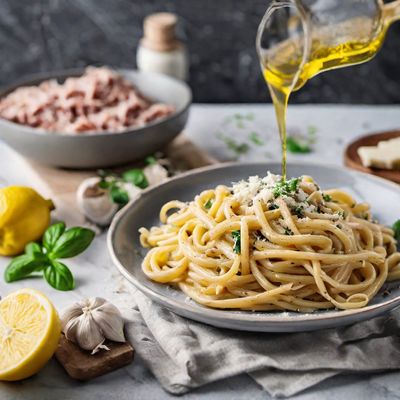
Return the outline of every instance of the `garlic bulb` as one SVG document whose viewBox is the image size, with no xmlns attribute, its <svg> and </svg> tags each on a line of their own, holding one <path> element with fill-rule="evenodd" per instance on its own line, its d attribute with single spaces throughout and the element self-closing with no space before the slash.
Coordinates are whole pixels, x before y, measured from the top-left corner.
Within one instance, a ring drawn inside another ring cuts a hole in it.
<svg viewBox="0 0 400 400">
<path fill-rule="evenodd" d="M 98 185 L 101 180 L 101 177 L 93 177 L 84 180 L 80 185 L 77 191 L 77 203 L 82 213 L 91 221 L 98 225 L 103 226 L 109 225 L 113 217 L 119 209 L 121 207 L 111 200 L 109 189 L 103 189 Z M 166 181 L 168 178 L 168 170 L 158 163 L 154 163 L 145 167 L 143 171 L 150 186 Z M 125 182 L 118 177 L 118 186 L 126 192 L 131 200 L 143 190 L 129 182 Z"/>
<path fill-rule="evenodd" d="M 95 298 L 87 299 L 77 303 L 65 310 L 61 318 L 62 329 L 65 335 L 66 339 L 78 344 L 82 348 L 86 350 L 92 350 L 93 355 L 100 348 L 104 348 L 103 343 L 106 339 L 118 342 L 126 342 L 123 330 L 124 323 L 120 311 L 113 304 L 102 298 L 97 297 Z"/>
<path fill-rule="evenodd" d="M 82 213 L 91 221 L 99 225 L 104 226 L 108 225 L 119 208 L 117 204 L 113 203 L 107 190 L 99 188 L 98 183 L 100 182 L 100 178 L 96 177 L 92 177 L 84 180 L 80 185 L 77 191 L 77 203 Z"/>
</svg>

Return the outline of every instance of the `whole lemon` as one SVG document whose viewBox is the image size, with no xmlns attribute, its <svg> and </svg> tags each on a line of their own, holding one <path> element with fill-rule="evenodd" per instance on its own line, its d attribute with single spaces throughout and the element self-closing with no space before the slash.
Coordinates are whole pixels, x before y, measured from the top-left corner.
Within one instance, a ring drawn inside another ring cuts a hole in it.
<svg viewBox="0 0 400 400">
<path fill-rule="evenodd" d="M 10 186 L 0 189 L 0 255 L 11 256 L 22 253 L 26 244 L 32 241 L 39 240 L 50 223 L 50 211 L 54 208 L 53 201 L 45 199 L 32 188 L 20 186 Z"/>
</svg>

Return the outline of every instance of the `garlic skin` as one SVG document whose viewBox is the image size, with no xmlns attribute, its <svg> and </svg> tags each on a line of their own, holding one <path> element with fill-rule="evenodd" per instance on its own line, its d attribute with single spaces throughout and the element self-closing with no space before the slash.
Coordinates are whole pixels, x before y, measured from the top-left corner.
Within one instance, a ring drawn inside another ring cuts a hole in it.
<svg viewBox="0 0 400 400">
<path fill-rule="evenodd" d="M 122 187 L 128 194 L 130 201 L 134 198 L 143 190 L 130 183 L 124 182 L 122 185 Z"/>
<path fill-rule="evenodd" d="M 150 187 L 151 186 L 164 182 L 168 179 L 168 170 L 158 163 L 157 163 L 146 166 L 143 170 Z"/>
<path fill-rule="evenodd" d="M 100 177 L 91 177 L 93 178 L 88 178 L 83 181 L 78 188 L 76 196 L 79 209 L 89 220 L 101 226 L 105 226 L 109 225 L 113 217 L 120 207 L 111 201 L 107 190 L 103 190 L 97 186 L 100 181 Z"/>
<path fill-rule="evenodd" d="M 104 348 L 103 343 L 106 339 L 118 342 L 126 342 L 123 330 L 124 324 L 122 316 L 119 310 L 113 304 L 102 298 L 97 297 L 84 300 L 74 304 L 65 310 L 61 318 L 62 331 L 67 339 L 77 344 L 83 349 L 88 350 L 92 350 L 94 354 L 100 347 Z"/>
</svg>

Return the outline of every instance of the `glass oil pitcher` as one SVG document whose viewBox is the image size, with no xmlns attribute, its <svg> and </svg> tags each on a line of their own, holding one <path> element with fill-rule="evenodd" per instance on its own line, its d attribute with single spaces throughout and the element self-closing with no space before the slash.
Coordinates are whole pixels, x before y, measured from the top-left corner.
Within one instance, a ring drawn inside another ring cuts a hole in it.
<svg viewBox="0 0 400 400">
<path fill-rule="evenodd" d="M 384 40 L 387 30 L 391 23 L 400 18 L 400 0 L 385 4 L 380 0 L 274 0 L 265 14 L 258 30 L 256 45 L 266 80 L 273 85 L 293 90 L 301 88 L 307 80 L 323 71 L 364 62 L 370 60 L 379 50 Z"/>
<path fill-rule="evenodd" d="M 286 113 L 288 101 L 291 92 L 299 89 L 312 77 L 323 71 L 369 61 L 379 50 L 384 40 L 387 30 L 391 23 L 400 18 L 400 0 L 385 4 L 380 0 L 273 0 L 260 23 L 256 40 L 256 46 L 264 76 L 269 88 L 275 109 L 282 146 L 282 176 L 286 177 Z"/>
</svg>

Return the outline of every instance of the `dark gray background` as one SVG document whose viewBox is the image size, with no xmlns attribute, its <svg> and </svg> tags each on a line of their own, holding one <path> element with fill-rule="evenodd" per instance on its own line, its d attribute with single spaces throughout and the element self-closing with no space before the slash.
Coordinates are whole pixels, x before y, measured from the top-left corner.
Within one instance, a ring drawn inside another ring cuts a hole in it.
<svg viewBox="0 0 400 400">
<path fill-rule="evenodd" d="M 0 0 L 0 85 L 8 84 L 30 73 L 94 64 L 105 64 L 124 67 L 135 67 L 135 50 L 142 33 L 142 18 L 151 12 L 168 10 L 181 15 L 180 35 L 187 43 L 191 58 L 191 68 L 190 83 L 194 91 L 195 101 L 202 102 L 264 102 L 269 98 L 266 87 L 262 80 L 254 46 L 256 29 L 268 4 L 267 0 L 42 0 Z M 400 24 L 391 27 L 382 50 L 374 60 L 363 65 L 329 72 L 314 78 L 299 92 L 293 95 L 292 102 L 371 103 L 400 103 Z"/>
</svg>

